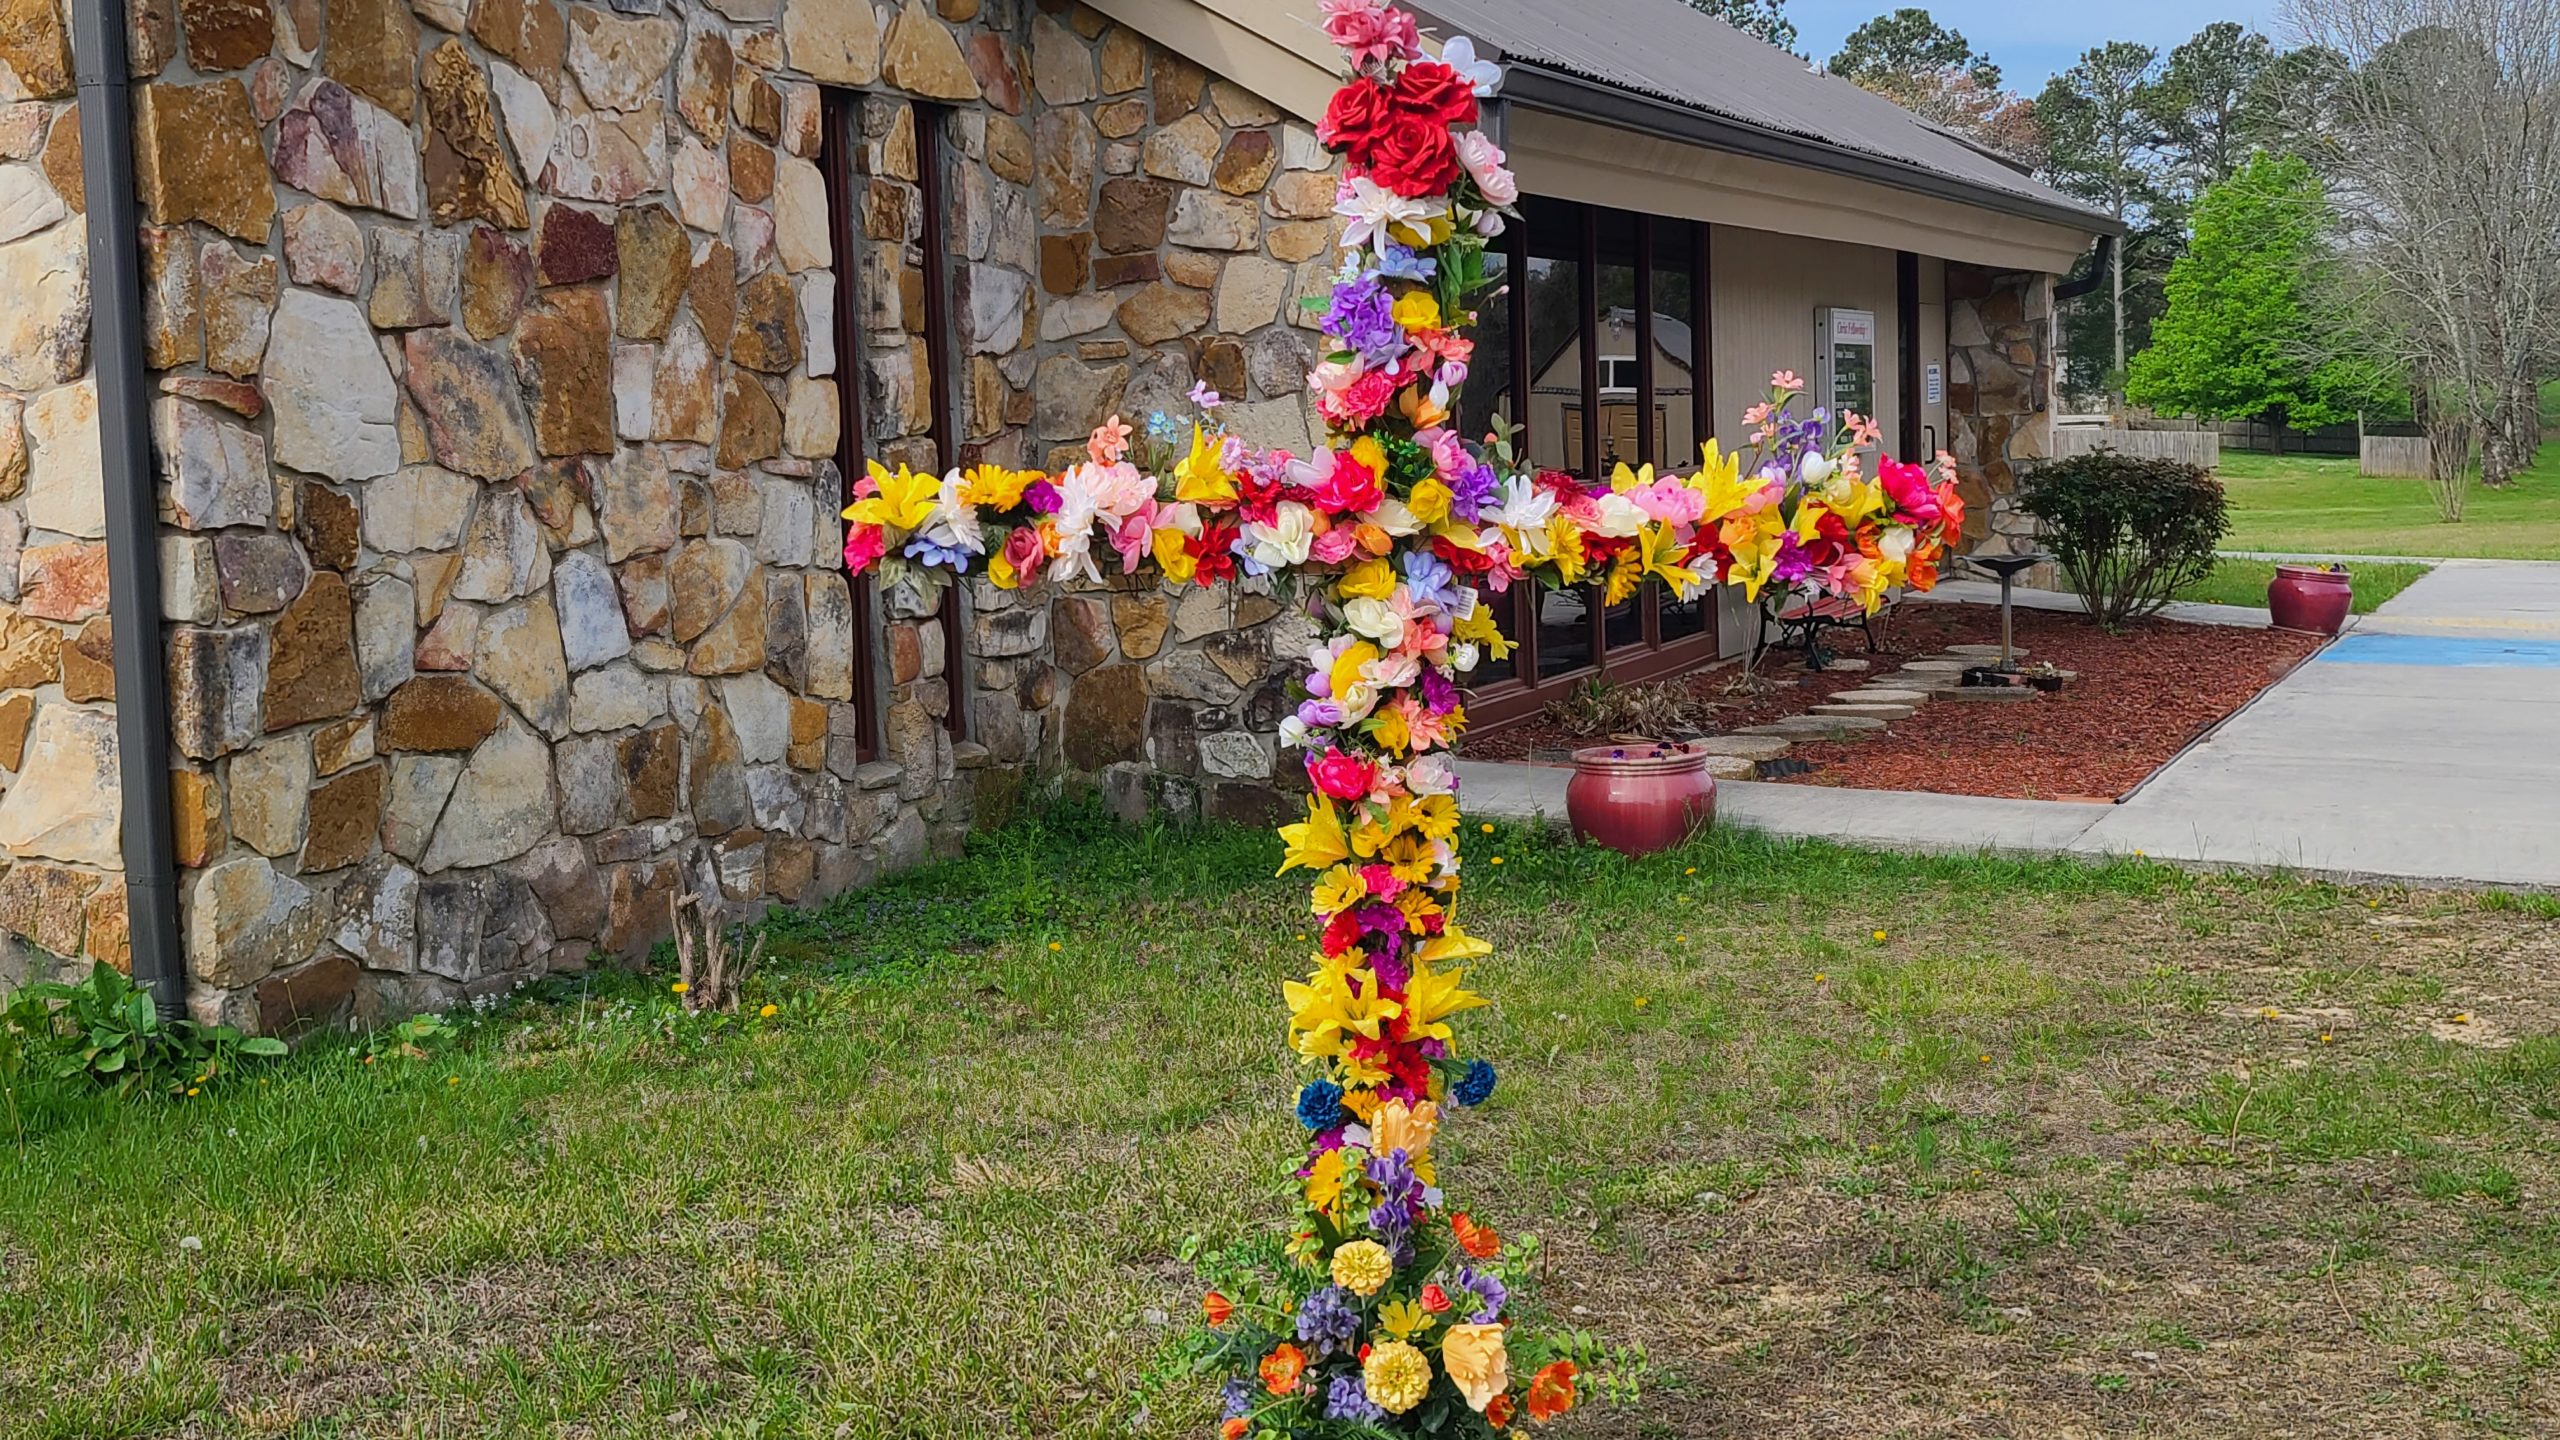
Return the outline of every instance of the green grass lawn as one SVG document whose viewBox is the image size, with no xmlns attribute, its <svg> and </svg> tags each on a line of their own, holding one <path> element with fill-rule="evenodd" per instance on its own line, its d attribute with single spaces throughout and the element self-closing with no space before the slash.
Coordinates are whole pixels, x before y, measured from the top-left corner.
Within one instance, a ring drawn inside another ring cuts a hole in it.
<svg viewBox="0 0 2560 1440">
<path fill-rule="evenodd" d="M 2560 1412 L 2560 908 L 2506 897 L 2365 892 L 2118 863 L 1890 857 L 1721 834 L 1642 863 L 1509 829 L 1470 839 L 1469 925 L 1498 946 L 1470 975 L 1496 1006 L 1464 1016 L 1461 1037 L 1504 1067 L 1494 1102 L 1444 1130 L 1439 1179 L 1477 1218 L 1543 1238 L 1543 1304 L 1649 1356 L 1640 1402 L 1569 1416 L 1558 1437 L 2548 1435 Z M 970 855 L 776 924 L 756 996 L 781 1012 L 718 1027 L 678 1018 L 659 978 L 575 977 L 531 991 L 434 1058 L 362 1064 L 336 1041 L 190 1102 L 42 1101 L 0 1156 L 0 1426 L 10 1436 L 1148 1437 L 1208 1434 L 1211 1388 L 1174 1363 L 1200 1284 L 1184 1254 L 1267 1234 L 1297 1152 L 1278 988 L 1306 955 L 1303 881 L 1275 878 L 1263 833 L 1123 834 L 1070 810 L 980 841 Z"/>
<path fill-rule="evenodd" d="M 2268 590 L 2277 562 L 2223 557 L 2206 577 L 2178 592 L 2181 600 L 2265 608 Z M 2429 571 L 2430 566 L 2407 562 L 2355 561 L 2349 564 L 2353 614 L 2366 614 L 2404 590 Z"/>
<path fill-rule="evenodd" d="M 2415 478 L 2362 478 L 2353 458 L 2263 455 L 2225 450 L 2219 471 L 2229 498 L 2233 525 L 2223 548 L 2328 555 L 2396 555 L 2467 558 L 2560 559 L 2560 445 L 2545 446 L 2539 463 L 2513 487 L 2499 492 L 2472 486 L 2461 523 L 2443 524 L 2422 480 Z"/>
</svg>

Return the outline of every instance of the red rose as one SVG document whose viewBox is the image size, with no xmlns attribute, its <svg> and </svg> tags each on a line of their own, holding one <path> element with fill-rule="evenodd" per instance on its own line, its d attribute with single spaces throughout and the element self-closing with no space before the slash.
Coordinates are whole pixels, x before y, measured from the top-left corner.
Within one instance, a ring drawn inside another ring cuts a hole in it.
<svg viewBox="0 0 2560 1440">
<path fill-rule="evenodd" d="M 1443 126 L 1474 124 L 1478 117 L 1479 106 L 1471 84 L 1445 64 L 1426 61 L 1408 65 L 1394 83 L 1392 95 L 1398 111 L 1438 121 Z"/>
<path fill-rule="evenodd" d="M 1463 173 L 1451 133 L 1442 122 L 1401 113 L 1387 129 L 1371 139 L 1365 163 L 1371 178 L 1392 193 L 1409 198 L 1428 198 L 1446 193 Z"/>
<path fill-rule="evenodd" d="M 1386 86 L 1373 79 L 1361 76 L 1335 91 L 1316 133 L 1320 143 L 1330 150 L 1352 154 L 1357 162 L 1379 131 L 1389 122 L 1395 110 L 1394 97 Z"/>
</svg>

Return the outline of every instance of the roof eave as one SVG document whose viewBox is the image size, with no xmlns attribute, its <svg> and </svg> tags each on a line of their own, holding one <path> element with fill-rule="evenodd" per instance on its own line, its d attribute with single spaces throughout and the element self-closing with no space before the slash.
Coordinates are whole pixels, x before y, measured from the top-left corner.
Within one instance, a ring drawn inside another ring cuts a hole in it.
<svg viewBox="0 0 2560 1440">
<path fill-rule="evenodd" d="M 1979 185 L 1913 164 L 1803 136 L 1754 125 L 1515 57 L 1506 63 L 1502 94 L 1512 103 L 1711 148 L 1868 181 L 2013 216 L 2064 226 L 2094 235 L 2123 233 L 2124 225 L 2100 211 Z"/>
</svg>

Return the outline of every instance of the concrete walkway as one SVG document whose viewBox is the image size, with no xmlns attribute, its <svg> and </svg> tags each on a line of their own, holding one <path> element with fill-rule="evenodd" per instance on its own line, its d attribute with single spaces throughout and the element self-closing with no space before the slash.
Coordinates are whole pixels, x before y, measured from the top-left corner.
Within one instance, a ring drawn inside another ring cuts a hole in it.
<svg viewBox="0 0 2560 1440">
<path fill-rule="evenodd" d="M 2159 613 L 2159 618 L 2187 623 L 2221 625 L 2245 628 L 2268 628 L 2271 622 L 2265 608 L 2172 600 Z M 1931 591 L 1904 595 L 1901 604 L 1960 603 L 1998 606 L 2000 588 L 1995 581 L 1944 579 Z M 2085 606 L 2077 593 L 2016 587 L 2012 595 L 2013 608 L 2025 610 L 2084 612 Z"/>
<path fill-rule="evenodd" d="M 2560 565 L 2450 560 L 2293 672 L 2115 806 L 1741 782 L 1720 784 L 1719 820 L 1782 835 L 1922 851 L 2130 854 L 2216 866 L 2285 867 L 2333 878 L 2560 887 Z M 1565 769 L 1465 761 L 1458 766 L 1468 812 L 1508 818 L 1563 818 Z"/>
</svg>

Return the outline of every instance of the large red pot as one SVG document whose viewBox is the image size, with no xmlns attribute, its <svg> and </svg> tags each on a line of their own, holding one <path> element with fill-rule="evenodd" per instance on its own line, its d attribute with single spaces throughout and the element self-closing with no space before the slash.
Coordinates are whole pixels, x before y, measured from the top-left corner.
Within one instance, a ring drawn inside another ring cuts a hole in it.
<svg viewBox="0 0 2560 1440">
<path fill-rule="evenodd" d="M 1706 771 L 1707 753 L 1678 746 L 1639 743 L 1578 749 L 1572 756 L 1575 771 L 1566 791 L 1568 824 L 1576 835 L 1630 855 L 1644 855 L 1671 848 L 1713 821 L 1717 784 Z"/>
<path fill-rule="evenodd" d="M 2332 636 L 2338 634 L 2352 608 L 2351 578 L 2346 568 L 2326 569 L 2314 566 L 2278 564 L 2269 588 L 2269 609 L 2274 626 Z"/>
</svg>

